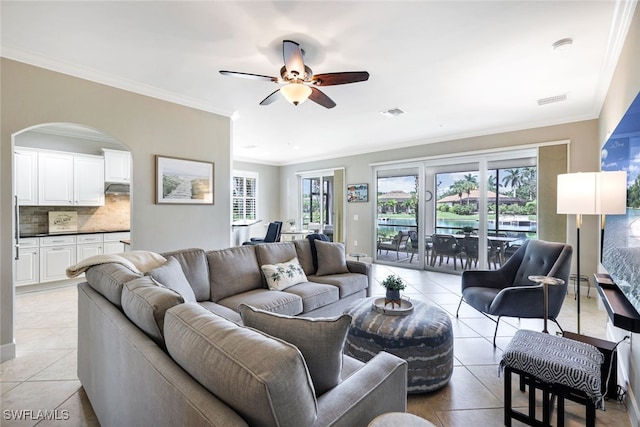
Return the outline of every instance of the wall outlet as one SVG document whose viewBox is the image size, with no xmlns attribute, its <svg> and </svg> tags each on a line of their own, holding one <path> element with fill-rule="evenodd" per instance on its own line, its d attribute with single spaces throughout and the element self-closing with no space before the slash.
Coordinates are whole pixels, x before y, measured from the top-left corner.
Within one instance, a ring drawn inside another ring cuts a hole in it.
<svg viewBox="0 0 640 427">
<path fill-rule="evenodd" d="M 358 221 L 359 220 L 359 216 L 356 214 L 355 213 L 353 217 L 354 221 Z"/>
<path fill-rule="evenodd" d="M 358 244 L 357 240 L 354 240 L 354 246 L 358 246 Z"/>
</svg>

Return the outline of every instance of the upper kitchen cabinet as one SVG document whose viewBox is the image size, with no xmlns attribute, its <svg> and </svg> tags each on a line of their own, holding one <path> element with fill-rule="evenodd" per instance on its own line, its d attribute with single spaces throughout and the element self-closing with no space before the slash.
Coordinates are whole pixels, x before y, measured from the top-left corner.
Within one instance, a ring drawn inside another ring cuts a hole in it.
<svg viewBox="0 0 640 427">
<path fill-rule="evenodd" d="M 29 149 L 16 148 L 14 158 L 16 175 L 14 181 L 15 189 L 15 193 L 18 199 L 18 204 L 22 206 L 31 206 L 38 205 L 38 151 Z"/>
<path fill-rule="evenodd" d="M 61 152 L 45 151 L 39 151 L 38 156 L 38 195 L 39 205 L 50 206 L 104 206 L 104 162 L 102 156 L 81 155 Z"/>
<path fill-rule="evenodd" d="M 122 183 L 129 184 L 131 180 L 131 157 L 129 152 L 125 151 L 106 149 L 102 149 L 104 154 L 105 176 L 105 182 L 112 183 Z"/>
</svg>

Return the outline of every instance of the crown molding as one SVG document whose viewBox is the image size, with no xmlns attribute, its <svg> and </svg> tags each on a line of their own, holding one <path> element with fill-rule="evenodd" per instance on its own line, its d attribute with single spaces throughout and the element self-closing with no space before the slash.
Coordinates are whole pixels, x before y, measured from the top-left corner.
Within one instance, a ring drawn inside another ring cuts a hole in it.
<svg viewBox="0 0 640 427">
<path fill-rule="evenodd" d="M 9 46 L 3 45 L 0 52 L 0 56 L 9 59 L 90 81 L 172 103 L 224 116 L 231 117 L 234 111 L 222 111 L 199 99 L 184 96 L 139 82 L 123 78 L 110 74 L 79 66 L 62 61 Z"/>
</svg>

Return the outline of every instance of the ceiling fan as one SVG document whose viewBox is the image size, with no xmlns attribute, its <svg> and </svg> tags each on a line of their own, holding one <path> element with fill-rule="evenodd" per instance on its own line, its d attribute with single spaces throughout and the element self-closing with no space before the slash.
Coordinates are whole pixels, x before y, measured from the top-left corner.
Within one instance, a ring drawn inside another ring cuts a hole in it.
<svg viewBox="0 0 640 427">
<path fill-rule="evenodd" d="M 368 80 L 369 75 L 367 71 L 326 73 L 314 75 L 311 69 L 304 64 L 303 56 L 304 52 L 298 43 L 290 40 L 283 40 L 283 51 L 284 65 L 280 71 L 280 77 L 275 77 L 239 72 L 220 70 L 223 75 L 259 80 L 269 81 L 283 85 L 261 101 L 259 105 L 268 105 L 274 102 L 282 96 L 294 105 L 298 105 L 308 99 L 313 101 L 327 108 L 333 108 L 337 104 L 315 86 L 325 86 L 338 85 L 359 82 Z"/>
</svg>

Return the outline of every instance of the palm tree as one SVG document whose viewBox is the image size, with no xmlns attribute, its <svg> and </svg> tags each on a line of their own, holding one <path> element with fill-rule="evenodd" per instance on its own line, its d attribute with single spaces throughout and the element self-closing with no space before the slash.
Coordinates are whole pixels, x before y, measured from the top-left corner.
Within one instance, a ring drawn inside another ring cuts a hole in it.
<svg viewBox="0 0 640 427">
<path fill-rule="evenodd" d="M 466 192 L 468 197 L 467 202 L 468 206 L 470 203 L 470 195 L 471 191 L 477 188 L 478 188 L 478 184 L 476 176 L 470 173 L 465 175 L 464 176 L 463 187 L 465 192 Z"/>
<path fill-rule="evenodd" d="M 522 174 L 521 169 L 510 169 L 506 170 L 506 174 L 502 179 L 502 184 L 507 187 L 511 186 L 513 190 L 513 196 L 516 197 L 516 189 L 521 185 L 522 181 Z"/>
<path fill-rule="evenodd" d="M 488 176 L 487 181 L 487 185 L 488 191 L 496 192 L 497 194 L 497 176 L 494 174 L 492 174 Z"/>
</svg>

